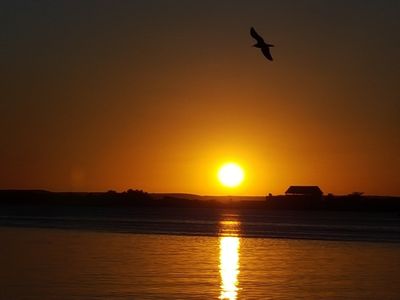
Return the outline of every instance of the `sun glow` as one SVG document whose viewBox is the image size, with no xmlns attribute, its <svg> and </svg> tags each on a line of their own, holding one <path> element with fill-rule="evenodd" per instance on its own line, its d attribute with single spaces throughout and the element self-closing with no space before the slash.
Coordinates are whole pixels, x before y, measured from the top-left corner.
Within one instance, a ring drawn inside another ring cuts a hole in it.
<svg viewBox="0 0 400 300">
<path fill-rule="evenodd" d="M 230 162 L 232 163 L 227 163 L 222 166 L 219 170 L 218 174 L 218 178 L 222 185 L 226 186 L 227 187 L 235 187 L 241 184 L 244 178 L 244 174 L 243 170 L 238 164 L 234 163 Z"/>
</svg>

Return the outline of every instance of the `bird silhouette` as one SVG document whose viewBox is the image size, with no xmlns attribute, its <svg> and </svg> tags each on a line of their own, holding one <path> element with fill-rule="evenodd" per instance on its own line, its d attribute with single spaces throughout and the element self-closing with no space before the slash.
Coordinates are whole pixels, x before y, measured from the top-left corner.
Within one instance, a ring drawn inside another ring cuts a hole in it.
<svg viewBox="0 0 400 300">
<path fill-rule="evenodd" d="M 257 33 L 253 27 L 251 27 L 250 31 L 250 35 L 258 42 L 252 46 L 258 48 L 260 48 L 263 54 L 268 60 L 273 61 L 272 55 L 271 55 L 270 51 L 270 47 L 274 47 L 274 45 L 266 43 L 265 42 L 263 38 Z"/>
</svg>

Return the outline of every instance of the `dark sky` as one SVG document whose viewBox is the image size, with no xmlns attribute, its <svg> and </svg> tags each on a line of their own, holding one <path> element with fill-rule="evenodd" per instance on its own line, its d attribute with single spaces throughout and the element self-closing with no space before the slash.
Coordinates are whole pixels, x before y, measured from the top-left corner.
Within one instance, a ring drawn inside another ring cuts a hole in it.
<svg viewBox="0 0 400 300">
<path fill-rule="evenodd" d="M 400 1 L 304 1 L 154 1 L 2 1 L 0 5 L 1 57 L 0 188 L 42 188 L 54 190 L 96 190 L 140 188 L 153 192 L 186 192 L 204 194 L 248 194 L 283 193 L 288 185 L 300 184 L 320 185 L 324 192 L 341 194 L 359 191 L 374 194 L 400 195 Z M 226 161 L 236 161 L 246 170 L 246 180 L 241 187 L 231 191 L 222 188 L 214 177 L 218 167 Z M 251 25 L 275 46 L 272 50 L 274 62 L 267 61 L 252 45 L 255 41 L 248 35 Z"/>
</svg>

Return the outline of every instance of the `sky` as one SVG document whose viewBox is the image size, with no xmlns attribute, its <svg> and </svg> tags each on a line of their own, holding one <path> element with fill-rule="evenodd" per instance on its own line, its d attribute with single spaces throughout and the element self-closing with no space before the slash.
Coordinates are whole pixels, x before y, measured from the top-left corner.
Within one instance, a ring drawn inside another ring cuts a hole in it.
<svg viewBox="0 0 400 300">
<path fill-rule="evenodd" d="M 135 1 L 2 1 L 0 5 L 0 94 L 0 188 L 43 189 L 58 191 L 100 191 L 136 188 L 151 192 L 180 192 L 207 195 L 250 195 L 283 194 L 289 185 L 319 185 L 324 193 L 347 194 L 357 191 L 377 195 L 400 195 L 400 1 L 343 0 L 333 1 L 306 0 L 246 1 L 222 0 L 216 1 L 144 0 Z M 245 171 L 245 179 L 242 185 L 234 189 L 223 188 L 216 178 L 218 168 L 226 161 L 238 162 Z M 275 61 L 265 60 L 249 33 L 251 25 L 275 48 L 270 49 Z"/>
</svg>

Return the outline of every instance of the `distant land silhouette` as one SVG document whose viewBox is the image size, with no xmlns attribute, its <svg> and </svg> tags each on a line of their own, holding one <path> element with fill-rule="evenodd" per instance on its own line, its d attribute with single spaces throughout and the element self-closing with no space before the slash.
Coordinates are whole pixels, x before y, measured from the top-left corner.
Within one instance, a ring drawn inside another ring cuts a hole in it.
<svg viewBox="0 0 400 300">
<path fill-rule="evenodd" d="M 296 194 L 290 194 L 291 186 L 288 190 L 286 195 L 269 195 L 265 197 L 219 196 L 201 196 L 190 194 L 153 194 L 140 190 L 136 190 L 130 189 L 124 192 L 109 191 L 107 192 L 53 192 L 42 190 L 0 190 L 0 206 L 43 206 L 47 207 L 56 206 L 69 206 L 128 207 L 217 207 L 240 208 L 250 208 L 270 210 L 316 210 L 349 211 L 367 211 L 372 212 L 391 211 L 400 213 L 400 197 L 384 196 L 370 196 L 355 192 L 348 195 Z"/>
</svg>

